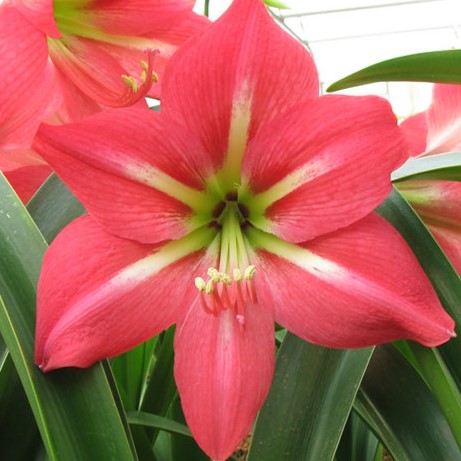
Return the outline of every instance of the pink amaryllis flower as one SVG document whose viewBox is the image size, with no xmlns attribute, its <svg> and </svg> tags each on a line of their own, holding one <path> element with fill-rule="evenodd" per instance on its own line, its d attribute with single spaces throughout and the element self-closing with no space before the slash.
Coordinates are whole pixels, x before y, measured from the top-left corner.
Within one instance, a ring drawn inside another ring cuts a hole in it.
<svg viewBox="0 0 461 461">
<path fill-rule="evenodd" d="M 206 19 L 192 13 L 193 0 L 148 0 L 142 1 L 122 0 L 76 0 L 71 2 L 66 0 L 6 0 L 0 7 L 0 71 L 4 90 L 0 94 L 0 169 L 8 178 L 25 203 L 51 171 L 40 157 L 29 148 L 41 121 L 58 124 L 74 121 L 109 106 L 114 107 L 130 105 L 142 99 L 147 94 L 159 97 L 164 68 L 172 54 L 187 38 L 207 25 Z"/>
<path fill-rule="evenodd" d="M 411 179 L 396 182 L 396 186 L 409 201 L 428 227 L 450 260 L 457 272 L 461 275 L 461 182 L 457 181 L 425 179 Z M 433 100 L 427 111 L 415 115 L 403 121 L 401 125 L 410 147 L 412 157 L 419 157 L 450 152 L 461 152 L 461 85 L 435 84 L 433 88 Z"/>
<path fill-rule="evenodd" d="M 193 0 L 146 0 L 142 1 L 124 0 L 7 0 L 0 5 L 0 72 L 4 89 L 0 94 L 0 148 L 7 159 L 9 151 L 15 151 L 29 148 L 40 122 L 51 116 L 58 122 L 72 120 L 75 112 L 94 112 L 95 105 L 116 107 L 130 105 L 140 99 L 152 89 L 154 50 L 159 52 L 155 59 L 155 71 L 162 76 L 165 63 L 176 49 L 185 39 L 204 26 L 205 19 L 192 13 Z M 155 84 L 151 93 L 159 96 L 159 84 Z"/>
<path fill-rule="evenodd" d="M 176 323 L 175 352 L 175 376 L 187 421 L 200 447 L 215 460 L 225 460 L 250 429 L 270 387 L 274 364 L 274 320 L 307 341 L 336 348 L 360 347 L 407 337 L 433 347 L 451 338 L 454 326 L 410 250 L 395 229 L 372 211 L 391 190 L 390 173 L 406 159 L 406 147 L 389 104 L 379 97 L 318 96 L 318 76 L 310 54 L 273 22 L 260 0 L 236 0 L 219 20 L 175 53 L 165 73 L 160 114 L 131 108 L 102 112 L 80 122 L 60 127 L 44 126 L 40 129 L 36 147 L 87 207 L 89 213 L 64 229 L 47 251 L 39 283 L 35 361 L 45 371 L 68 366 L 86 367 L 102 358 L 117 355 Z"/>
</svg>

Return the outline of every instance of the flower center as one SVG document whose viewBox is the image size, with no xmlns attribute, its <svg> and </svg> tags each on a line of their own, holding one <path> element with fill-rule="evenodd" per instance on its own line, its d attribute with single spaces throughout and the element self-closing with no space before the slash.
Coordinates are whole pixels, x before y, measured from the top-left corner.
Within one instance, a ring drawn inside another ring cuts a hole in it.
<svg viewBox="0 0 461 461">
<path fill-rule="evenodd" d="M 218 203 L 212 211 L 212 219 L 210 226 L 219 229 L 220 245 L 218 259 L 218 267 L 210 267 L 207 272 L 208 279 L 197 277 L 194 282 L 198 290 L 202 307 L 208 314 L 217 315 L 224 310 L 231 309 L 235 312 L 235 317 L 242 329 L 245 324 L 245 308 L 251 302 L 256 304 L 257 298 L 253 279 L 257 268 L 250 261 L 251 247 L 245 235 L 245 228 L 249 225 L 247 221 L 250 211 L 243 205 L 238 203 L 238 195 L 235 191 L 226 194 L 225 200 Z"/>
</svg>

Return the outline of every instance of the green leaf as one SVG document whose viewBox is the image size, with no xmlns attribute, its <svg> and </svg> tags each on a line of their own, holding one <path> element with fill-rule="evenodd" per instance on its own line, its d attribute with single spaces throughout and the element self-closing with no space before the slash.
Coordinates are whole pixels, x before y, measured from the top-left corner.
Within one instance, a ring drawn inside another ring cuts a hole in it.
<svg viewBox="0 0 461 461">
<path fill-rule="evenodd" d="M 421 373 L 438 402 L 441 407 L 447 421 L 458 444 L 461 450 L 461 395 L 460 390 L 456 385 L 452 376 L 441 356 L 438 350 L 434 348 L 428 348 L 416 343 L 409 342 L 411 348 L 418 362 Z"/>
<path fill-rule="evenodd" d="M 264 3 L 269 7 L 274 7 L 280 9 L 290 9 L 290 7 L 284 2 L 277 0 L 264 0 Z"/>
<path fill-rule="evenodd" d="M 443 306 L 454 319 L 457 325 L 461 325 L 461 280 L 441 249 L 413 209 L 395 188 L 392 193 L 377 211 L 395 227 L 408 243 L 435 289 Z M 449 370 L 456 382 L 457 387 L 461 389 L 461 340 L 459 336 L 438 348 Z"/>
<path fill-rule="evenodd" d="M 0 371 L 0 417 L 1 425 L 0 436 L 1 458 L 10 461 L 18 461 L 31 460 L 35 459 L 43 446 L 37 426 L 17 373 L 10 355 L 5 354 Z"/>
<path fill-rule="evenodd" d="M 432 461 L 436 460 L 457 461 L 461 460 L 461 453 L 452 434 L 445 418 L 436 400 L 422 378 L 392 345 L 386 345 L 377 347 L 361 385 L 354 407 L 370 426 L 389 450 L 394 461 Z"/>
<path fill-rule="evenodd" d="M 164 416 L 177 394 L 177 390 L 173 374 L 174 352 L 173 344 L 174 340 L 175 326 L 172 326 L 162 334 L 162 338 L 155 359 L 153 359 L 153 365 L 150 370 L 150 378 L 144 393 L 140 409 L 145 412 Z M 156 431 L 149 431 L 155 440 Z"/>
<path fill-rule="evenodd" d="M 191 433 L 187 426 L 167 418 L 149 413 L 137 411 L 135 412 L 127 412 L 127 419 L 130 425 L 131 424 L 154 428 L 158 430 L 163 430 L 172 433 L 192 437 Z"/>
<path fill-rule="evenodd" d="M 275 375 L 269 395 L 259 415 L 256 423 L 249 455 L 248 461 L 291 461 L 332 460 L 337 447 L 359 385 L 373 351 L 372 348 L 357 350 L 335 350 L 313 345 L 303 341 L 291 334 L 287 334 L 277 358 Z"/>
<path fill-rule="evenodd" d="M 424 157 L 415 158 L 411 158 L 401 167 L 392 173 L 392 180 L 397 181 L 407 179 L 425 179 L 442 180 L 461 181 L 461 153 L 457 152 L 446 153 Z"/>
<path fill-rule="evenodd" d="M 378 450 L 379 442 L 375 435 L 360 417 L 353 411 L 352 411 L 349 416 L 348 420 L 341 438 L 340 444 L 337 450 L 335 461 L 369 461 L 375 459 Z"/>
<path fill-rule="evenodd" d="M 62 181 L 53 173 L 28 203 L 27 208 L 30 214 L 47 242 L 50 243 L 61 229 L 76 218 L 84 214 L 85 210 L 83 206 Z"/>
<path fill-rule="evenodd" d="M 424 82 L 461 83 L 461 50 L 445 50 L 409 55 L 388 60 L 370 66 L 352 74 L 334 83 L 326 89 L 329 92 L 336 91 L 356 86 L 383 81 L 419 81 Z"/>
<path fill-rule="evenodd" d="M 33 412 L 50 460 L 82 461 L 99 461 L 119 459 L 136 460 L 127 424 L 108 368 L 104 368 L 104 361 L 87 370 L 67 369 L 55 371 L 45 375 L 35 365 L 33 359 L 35 312 L 35 290 L 46 243 L 25 209 L 4 178 L 0 176 L 0 269 L 0 332 L 10 352 Z M 60 201 L 58 195 L 51 199 Z"/>
</svg>

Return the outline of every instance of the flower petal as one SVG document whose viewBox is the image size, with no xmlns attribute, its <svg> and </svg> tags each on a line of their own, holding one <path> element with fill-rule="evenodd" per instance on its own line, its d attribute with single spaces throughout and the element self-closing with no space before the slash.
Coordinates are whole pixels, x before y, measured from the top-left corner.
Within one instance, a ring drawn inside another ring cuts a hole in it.
<svg viewBox="0 0 461 461">
<path fill-rule="evenodd" d="M 430 224 L 428 224 L 429 229 L 443 250 L 456 271 L 461 277 L 461 226 L 455 227 L 447 227 Z"/>
<path fill-rule="evenodd" d="M 423 180 L 411 179 L 395 183 L 399 190 L 410 203 L 425 223 L 457 228 L 461 229 L 461 182 L 457 181 L 439 180 Z"/>
<path fill-rule="evenodd" d="M 46 36 L 29 23 L 18 11 L 7 4 L 1 4 L 0 9 L 0 76 L 4 90 L 0 94 L 0 149 L 13 150 L 27 149 L 30 145 L 40 122 L 47 116 L 51 114 L 60 102 L 60 89 L 56 81 L 55 70 L 48 57 Z M 33 87 L 33 94 L 28 90 Z"/>
<path fill-rule="evenodd" d="M 428 155 L 452 151 L 461 151 L 461 85 L 438 84 L 434 84 L 432 103 L 427 112 L 427 125 L 428 129 L 427 140 L 427 146 L 424 155 Z"/>
<path fill-rule="evenodd" d="M 191 132 L 198 134 L 216 169 L 223 165 L 228 151 L 232 151 L 233 161 L 243 154 L 247 138 L 251 139 L 260 126 L 282 111 L 305 99 L 318 96 L 318 78 L 314 63 L 307 50 L 281 29 L 271 18 L 261 0 L 236 0 L 218 21 L 186 43 L 173 57 L 167 69 L 162 90 L 163 110 L 184 118 Z"/>
<path fill-rule="evenodd" d="M 409 156 L 414 157 L 420 155 L 426 150 L 427 128 L 426 112 L 422 112 L 414 115 L 404 120 L 400 125 L 406 140 L 409 146 Z"/>
<path fill-rule="evenodd" d="M 150 36 L 148 42 L 150 49 L 158 50 L 160 52 L 155 56 L 154 65 L 154 70 L 158 78 L 149 91 L 149 96 L 160 99 L 161 95 L 161 89 L 166 66 L 174 53 L 185 41 L 194 35 L 201 32 L 210 25 L 210 21 L 206 17 L 195 14 L 189 14 L 180 23 L 163 31 L 156 31 L 155 35 Z M 134 43 L 119 45 L 100 42 L 97 47 L 105 51 L 115 59 L 122 67 L 127 75 L 137 75 L 139 72 L 139 62 L 145 58 L 145 44 L 141 48 Z"/>
<path fill-rule="evenodd" d="M 68 35 L 64 35 L 62 39 L 50 41 L 49 46 L 50 54 L 55 64 L 67 78 L 85 94 L 96 102 L 111 107 L 117 107 L 130 106 L 145 96 L 151 88 L 153 82 L 152 77 L 154 57 L 155 53 L 151 51 L 145 51 L 143 59 L 148 63 L 144 69 L 140 59 L 137 74 L 133 75 L 127 75 L 127 71 L 108 53 L 98 46 L 96 41 Z"/>
<path fill-rule="evenodd" d="M 200 239 L 178 242 L 162 246 L 144 245 L 109 235 L 87 215 L 75 221 L 60 233 L 46 253 L 38 287 L 35 361 L 45 371 L 68 366 L 86 367 L 100 359 L 119 354 L 148 339 L 174 323 L 188 309 L 196 292 L 194 284 L 194 272 L 201 263 L 205 252 L 199 250 L 205 245 Z"/>
<path fill-rule="evenodd" d="M 262 229 L 288 240 L 297 242 L 304 241 L 351 224 L 371 212 L 391 191 L 390 173 L 408 157 L 405 143 L 388 102 L 378 97 L 355 97 L 336 95 L 330 95 L 308 101 L 282 114 L 262 129 L 249 145 L 243 166 L 244 183 L 255 196 L 249 198 L 247 205 L 250 210 L 261 210 L 249 218 L 252 223 Z"/>
<path fill-rule="evenodd" d="M 253 240 L 266 248 L 261 253 L 261 273 L 265 280 L 257 283 L 258 297 L 263 305 L 274 305 L 276 321 L 305 340 L 325 346 L 339 348 L 354 348 L 368 346 L 404 338 L 417 341 L 427 346 L 435 346 L 447 341 L 453 336 L 454 322 L 442 308 L 433 289 L 413 254 L 402 238 L 393 227 L 377 215 L 372 214 L 353 225 L 331 234 L 300 245 L 294 245 L 278 241 L 275 237 L 260 233 Z M 264 282 L 270 290 L 264 290 Z"/>
<path fill-rule="evenodd" d="M 246 310 L 244 330 L 230 309 L 217 316 L 205 313 L 197 301 L 183 322 L 177 326 L 175 341 L 175 377 L 187 422 L 196 441 L 211 458 L 221 461 L 227 459 L 237 446 L 250 431 L 255 417 L 267 395 L 272 379 L 274 364 L 274 330 L 272 312 L 261 304 L 249 305 Z"/>
<path fill-rule="evenodd" d="M 202 193 L 196 188 L 203 187 L 203 181 L 200 177 L 200 168 L 203 163 L 200 147 L 195 141 L 193 136 L 185 136 L 177 123 L 164 123 L 164 117 L 146 109 L 129 108 L 121 110 L 110 110 L 98 113 L 79 122 L 56 127 L 42 124 L 34 146 L 63 180 L 74 192 L 88 210 L 108 231 L 117 235 L 147 243 L 179 238 L 197 226 L 191 222 L 193 213 L 190 206 L 203 206 Z"/>
<path fill-rule="evenodd" d="M 34 26 L 45 34 L 53 38 L 59 38 L 61 34 L 54 19 L 53 0 L 10 0 L 10 3 L 14 5 L 24 16 L 27 20 L 33 24 Z"/>
<path fill-rule="evenodd" d="M 52 172 L 51 168 L 46 165 L 33 165 L 31 166 L 26 166 L 12 170 L 8 170 L 3 172 L 6 178 L 14 189 L 25 205 Z"/>
<path fill-rule="evenodd" d="M 401 181 L 396 184 L 399 189 L 407 200 L 408 200 L 424 222 L 429 228 L 459 274 L 461 274 L 461 182 L 456 181 L 434 180 L 407 180 Z"/>
<path fill-rule="evenodd" d="M 97 27 L 109 34 L 126 35 L 131 35 L 154 36 L 173 26 L 179 22 L 191 12 L 196 0 L 97 0 L 89 3 L 85 8 L 86 12 Z"/>
</svg>

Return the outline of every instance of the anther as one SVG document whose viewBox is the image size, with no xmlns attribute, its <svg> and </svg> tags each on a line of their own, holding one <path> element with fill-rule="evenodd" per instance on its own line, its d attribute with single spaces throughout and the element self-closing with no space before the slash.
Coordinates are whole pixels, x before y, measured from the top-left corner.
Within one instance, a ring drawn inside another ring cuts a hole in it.
<svg viewBox="0 0 461 461">
<path fill-rule="evenodd" d="M 236 191 L 229 191 L 225 196 L 225 200 L 230 201 L 237 201 L 238 199 L 238 192 Z"/>
<path fill-rule="evenodd" d="M 256 267 L 253 265 L 249 265 L 245 270 L 244 275 L 244 279 L 248 281 L 248 280 L 252 280 L 254 276 L 256 271 Z"/>
<path fill-rule="evenodd" d="M 202 292 L 205 290 L 206 284 L 203 278 L 199 277 L 195 278 L 195 285 L 197 289 L 201 292 Z"/>
<path fill-rule="evenodd" d="M 233 270 L 233 279 L 235 282 L 239 282 L 243 279 L 242 274 L 240 270 L 241 269 L 236 268 L 234 269 Z"/>
<path fill-rule="evenodd" d="M 250 214 L 249 209 L 244 205 L 240 203 L 238 204 L 238 208 L 243 218 L 248 218 Z"/>
<path fill-rule="evenodd" d="M 126 75 L 122 75 L 121 77 L 123 81 L 133 92 L 133 93 L 137 93 L 138 89 L 139 89 L 138 84 L 138 83 L 134 77 Z"/>
<path fill-rule="evenodd" d="M 213 218 L 219 218 L 224 210 L 226 206 L 226 202 L 222 201 L 218 203 L 212 211 L 212 213 L 211 213 Z"/>
</svg>

